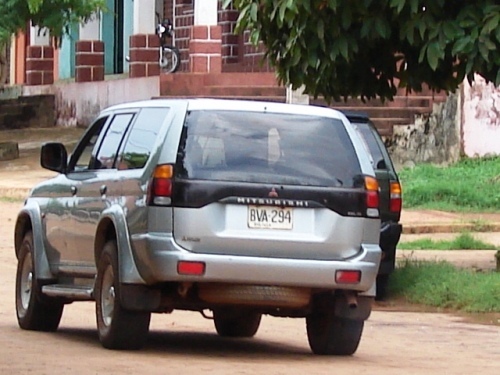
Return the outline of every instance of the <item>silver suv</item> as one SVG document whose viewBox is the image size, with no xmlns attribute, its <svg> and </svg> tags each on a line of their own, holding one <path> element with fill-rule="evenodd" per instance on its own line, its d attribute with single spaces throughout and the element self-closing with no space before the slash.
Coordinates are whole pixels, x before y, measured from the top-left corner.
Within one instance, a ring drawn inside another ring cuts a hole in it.
<svg viewBox="0 0 500 375">
<path fill-rule="evenodd" d="M 352 355 L 358 347 L 364 323 L 371 311 L 381 254 L 379 243 L 379 188 L 363 141 L 344 115 L 333 109 L 249 101 L 196 99 L 192 100 L 155 100 L 119 105 L 104 110 L 86 132 L 69 157 L 64 146 L 58 143 L 46 143 L 41 150 L 41 165 L 60 174 L 33 189 L 18 217 L 15 229 L 15 246 L 18 263 L 16 283 L 16 308 L 19 325 L 23 329 L 47 331 L 57 330 L 65 303 L 95 299 L 98 335 L 103 346 L 112 349 L 139 349 L 147 339 L 151 312 L 171 312 L 175 309 L 200 311 L 206 316 L 211 310 L 218 335 L 233 337 L 251 337 L 257 333 L 262 314 L 283 317 L 305 317 L 310 348 L 317 354 Z"/>
</svg>

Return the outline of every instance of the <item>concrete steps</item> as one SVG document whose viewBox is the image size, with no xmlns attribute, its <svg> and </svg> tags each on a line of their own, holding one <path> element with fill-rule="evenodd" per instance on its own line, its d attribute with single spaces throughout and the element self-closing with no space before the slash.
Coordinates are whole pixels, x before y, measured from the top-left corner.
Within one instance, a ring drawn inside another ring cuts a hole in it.
<svg viewBox="0 0 500 375">
<path fill-rule="evenodd" d="M 368 115 L 374 123 L 377 129 L 382 136 L 392 136 L 394 125 L 408 125 L 414 123 L 416 115 L 431 113 L 433 108 L 433 104 L 445 101 L 447 96 L 443 94 L 434 94 L 428 90 L 421 93 L 409 95 L 396 95 L 392 101 L 382 101 L 379 99 L 368 100 L 364 102 L 359 99 L 349 99 L 345 101 L 330 103 L 329 107 L 347 111 L 357 111 L 362 112 Z M 323 98 L 311 99 L 311 104 L 322 105 L 327 105 Z"/>
</svg>

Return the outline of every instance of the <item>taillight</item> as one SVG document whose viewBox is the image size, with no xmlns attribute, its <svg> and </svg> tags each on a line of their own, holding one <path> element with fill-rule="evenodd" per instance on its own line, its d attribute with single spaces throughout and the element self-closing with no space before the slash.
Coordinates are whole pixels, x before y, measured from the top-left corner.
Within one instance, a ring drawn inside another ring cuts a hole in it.
<svg viewBox="0 0 500 375">
<path fill-rule="evenodd" d="M 178 274 L 183 275 L 195 275 L 200 276 L 204 274 L 205 272 L 205 264 L 204 262 L 192 261 L 179 261 L 177 265 L 177 270 Z"/>
<path fill-rule="evenodd" d="M 391 182 L 390 185 L 390 211 L 393 212 L 400 212 L 402 208 L 402 191 L 400 183 L 396 182 Z"/>
<path fill-rule="evenodd" d="M 366 213 L 368 217 L 379 217 L 379 185 L 377 180 L 373 177 L 369 176 L 365 176 L 366 201 L 366 205 L 367 209 Z"/>
<path fill-rule="evenodd" d="M 155 169 L 153 175 L 148 191 L 148 204 L 159 205 L 171 205 L 171 200 L 173 181 L 172 182 L 173 174 L 173 166 L 169 164 L 164 164 L 162 165 L 158 165 Z"/>
<path fill-rule="evenodd" d="M 336 283 L 341 284 L 356 284 L 360 282 L 361 280 L 361 271 L 353 270 L 338 270 L 335 275 L 335 279 Z"/>
</svg>

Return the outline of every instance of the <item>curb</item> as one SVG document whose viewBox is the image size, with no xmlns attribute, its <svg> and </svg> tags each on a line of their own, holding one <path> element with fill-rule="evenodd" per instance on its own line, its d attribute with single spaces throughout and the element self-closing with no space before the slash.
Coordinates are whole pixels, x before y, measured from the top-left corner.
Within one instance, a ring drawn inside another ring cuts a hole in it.
<svg viewBox="0 0 500 375">
<path fill-rule="evenodd" d="M 473 224 L 468 223 L 458 224 L 451 223 L 451 224 L 403 224 L 403 234 L 415 234 L 448 233 L 473 232 L 500 232 L 500 223 L 495 223 Z"/>
</svg>

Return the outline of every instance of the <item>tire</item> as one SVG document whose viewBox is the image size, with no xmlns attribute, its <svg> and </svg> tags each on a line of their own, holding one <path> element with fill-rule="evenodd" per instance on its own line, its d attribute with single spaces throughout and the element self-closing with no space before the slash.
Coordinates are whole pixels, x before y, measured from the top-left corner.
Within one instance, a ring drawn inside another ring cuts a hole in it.
<svg viewBox="0 0 500 375">
<path fill-rule="evenodd" d="M 142 348 L 147 338 L 151 314 L 150 312 L 135 312 L 126 310 L 122 308 L 119 302 L 120 288 L 118 268 L 117 249 L 116 241 L 109 241 L 105 245 L 98 264 L 95 293 L 96 307 L 96 317 L 99 340 L 103 346 L 108 349 L 137 350 Z"/>
<path fill-rule="evenodd" d="M 164 46 L 162 52 L 162 56 L 159 62 L 161 72 L 166 73 L 172 73 L 176 72 L 179 68 L 181 63 L 180 52 L 176 47 L 172 46 Z"/>
<path fill-rule="evenodd" d="M 43 296 L 41 290 L 42 284 L 37 278 L 34 260 L 33 234 L 31 231 L 26 233 L 23 239 L 19 253 L 17 270 L 16 275 L 16 289 L 15 287 L 16 312 L 18 323 L 21 328 L 26 330 L 43 331 L 56 331 L 59 325 L 64 307 L 63 303 L 49 297 Z"/>
<path fill-rule="evenodd" d="M 378 301 L 382 301 L 386 299 L 387 295 L 387 290 L 389 282 L 389 279 L 390 275 L 388 274 L 380 274 L 377 276 L 376 283 L 376 298 L 374 298 Z"/>
<path fill-rule="evenodd" d="M 245 311 L 234 309 L 229 309 L 227 310 L 218 310 L 214 311 L 214 322 L 217 333 L 223 337 L 235 337 L 244 338 L 253 337 L 257 332 L 260 325 L 262 314 L 250 311 Z"/>
<path fill-rule="evenodd" d="M 333 311 L 329 312 L 313 313 L 306 317 L 306 322 L 307 334 L 310 347 L 314 354 L 323 355 L 341 355 L 345 356 L 354 354 L 358 347 L 361 337 L 364 325 L 364 321 L 335 317 Z"/>
</svg>

